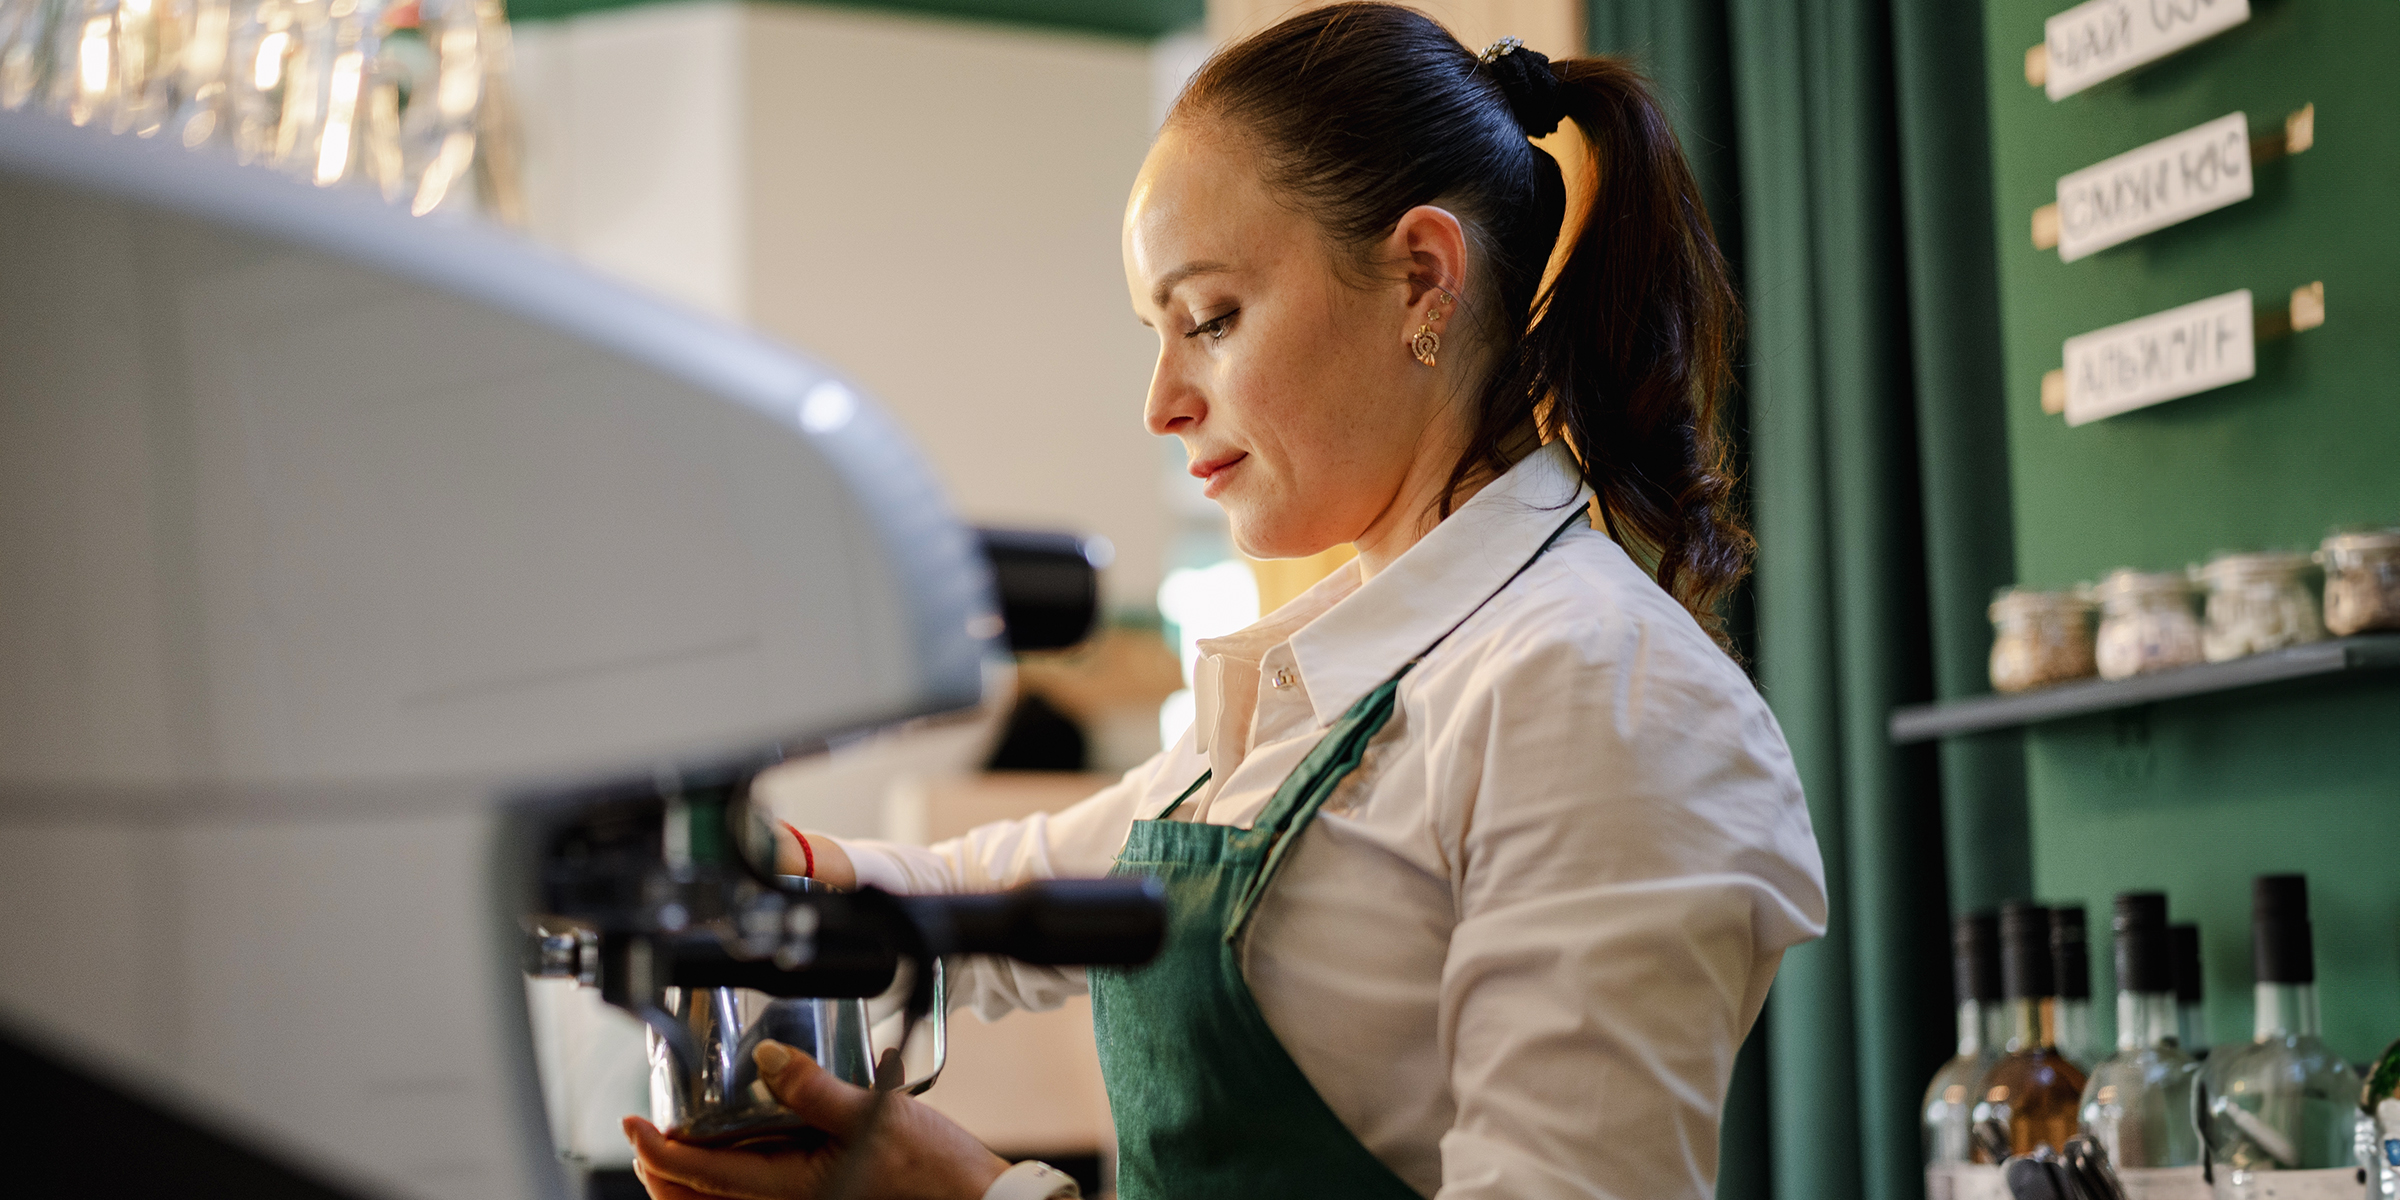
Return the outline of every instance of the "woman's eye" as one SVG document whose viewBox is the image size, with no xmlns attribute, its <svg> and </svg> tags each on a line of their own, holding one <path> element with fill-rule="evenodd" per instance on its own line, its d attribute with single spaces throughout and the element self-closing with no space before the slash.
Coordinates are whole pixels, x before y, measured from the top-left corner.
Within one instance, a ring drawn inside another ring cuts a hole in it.
<svg viewBox="0 0 2400 1200">
<path fill-rule="evenodd" d="M 1200 324 L 1185 336 L 1189 338 L 1205 336 L 1213 340 L 1220 340 L 1226 335 L 1231 321 L 1239 310 L 1235 310 Z"/>
</svg>

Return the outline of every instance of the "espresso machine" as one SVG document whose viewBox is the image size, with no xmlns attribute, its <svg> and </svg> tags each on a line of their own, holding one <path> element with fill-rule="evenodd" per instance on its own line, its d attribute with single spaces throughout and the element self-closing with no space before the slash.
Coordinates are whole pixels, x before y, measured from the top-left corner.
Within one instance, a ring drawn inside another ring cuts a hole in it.
<svg viewBox="0 0 2400 1200">
<path fill-rule="evenodd" d="M 1010 628 L 1073 627 L 1056 605 L 1090 591 L 1089 571 L 1021 536 L 982 538 L 955 518 L 919 455 L 859 387 L 799 353 L 591 275 L 514 237 L 444 224 L 153 142 L 0 111 L 0 913 L 0 1078 L 17 1171 L 69 1170 L 80 1194 L 555 1198 L 570 1194 L 545 1118 L 527 1017 L 527 975 L 574 977 L 645 1022 L 688 1081 L 684 1112 L 725 1112 L 742 1037 L 776 1035 L 774 1002 L 869 996 L 902 981 L 911 1014 L 931 1013 L 943 957 L 992 952 L 1052 963 L 1139 962 L 1159 937 L 1157 899 L 1138 882 L 1062 881 L 999 897 L 815 892 L 775 873 L 748 785 L 769 767 L 974 712 L 1004 662 Z M 706 1039 L 692 997 L 766 997 Z"/>
</svg>

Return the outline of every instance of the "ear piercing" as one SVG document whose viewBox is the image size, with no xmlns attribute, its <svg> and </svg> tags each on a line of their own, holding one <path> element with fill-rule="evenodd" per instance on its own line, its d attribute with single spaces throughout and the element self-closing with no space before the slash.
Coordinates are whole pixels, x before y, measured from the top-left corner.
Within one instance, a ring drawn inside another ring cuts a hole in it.
<svg viewBox="0 0 2400 1200">
<path fill-rule="evenodd" d="M 1432 323 L 1441 318 L 1440 304 L 1455 304 L 1449 293 L 1443 292 L 1437 305 L 1429 309 L 1425 321 L 1410 339 L 1408 345 L 1413 356 L 1424 365 L 1432 367 L 1437 365 L 1436 356 L 1440 346 L 1439 334 L 1433 330 Z"/>
</svg>

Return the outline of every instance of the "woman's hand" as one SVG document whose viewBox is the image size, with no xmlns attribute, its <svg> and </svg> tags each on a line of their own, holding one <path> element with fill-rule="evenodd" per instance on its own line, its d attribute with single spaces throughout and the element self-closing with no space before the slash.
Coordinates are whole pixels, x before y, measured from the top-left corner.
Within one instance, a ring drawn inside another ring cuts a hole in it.
<svg viewBox="0 0 2400 1200">
<path fill-rule="evenodd" d="M 670 1140 L 647 1120 L 628 1116 L 623 1125 L 636 1150 L 636 1168 L 653 1200 L 811 1200 L 822 1195 L 857 1139 L 873 1098 L 869 1090 L 845 1083 L 790 1047 L 767 1041 L 754 1054 L 760 1077 L 780 1103 L 832 1138 L 816 1150 L 705 1149 Z M 947 1119 L 907 1095 L 890 1094 L 866 1149 L 861 1200 L 978 1200 L 1009 1165 Z"/>
</svg>

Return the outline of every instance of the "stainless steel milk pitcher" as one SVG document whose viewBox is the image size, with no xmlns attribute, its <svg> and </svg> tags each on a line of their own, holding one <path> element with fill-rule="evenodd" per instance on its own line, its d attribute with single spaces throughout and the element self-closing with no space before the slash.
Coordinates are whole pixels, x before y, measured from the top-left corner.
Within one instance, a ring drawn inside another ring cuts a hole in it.
<svg viewBox="0 0 2400 1200">
<path fill-rule="evenodd" d="M 867 1000 L 855 998 L 780 998 L 743 987 L 668 988 L 663 997 L 664 1016 L 672 1019 L 673 1035 L 652 1025 L 647 1034 L 652 1122 L 679 1140 L 706 1145 L 728 1145 L 774 1138 L 806 1143 L 824 1136 L 779 1104 L 758 1079 L 754 1055 L 762 1041 L 772 1040 L 797 1048 L 844 1081 L 864 1088 L 873 1084 L 877 1056 Z M 946 1059 L 945 973 L 935 961 L 932 1010 L 928 1018 L 934 1061 L 926 1076 L 903 1086 L 913 1095 L 931 1088 Z M 786 879 L 786 885 L 813 891 L 806 881 Z"/>
</svg>

